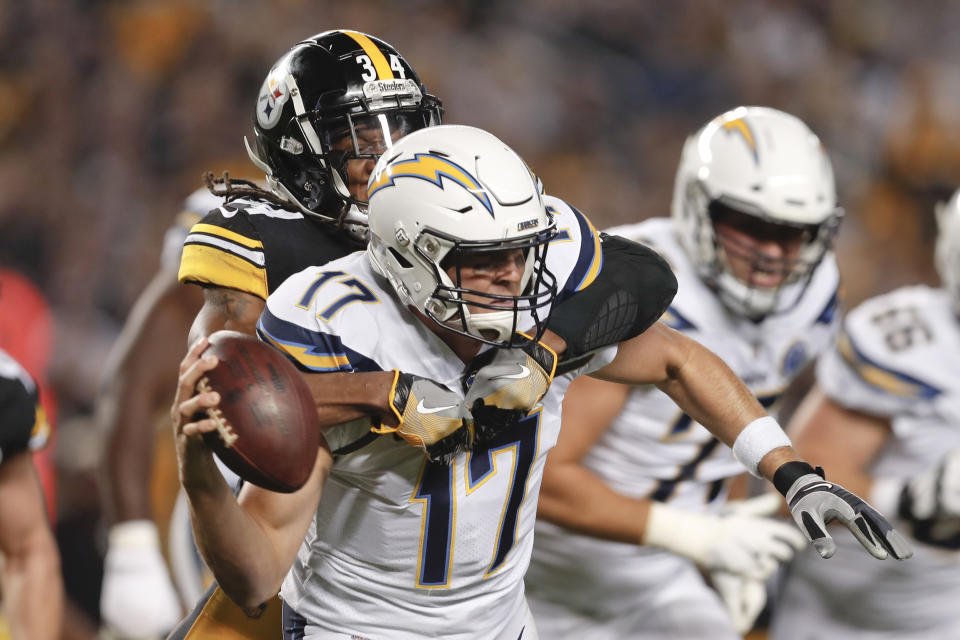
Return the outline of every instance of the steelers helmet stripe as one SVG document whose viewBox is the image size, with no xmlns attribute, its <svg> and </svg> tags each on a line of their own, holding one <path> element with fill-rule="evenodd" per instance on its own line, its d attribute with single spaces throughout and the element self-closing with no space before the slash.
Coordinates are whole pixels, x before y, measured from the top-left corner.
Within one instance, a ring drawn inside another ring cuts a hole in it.
<svg viewBox="0 0 960 640">
<path fill-rule="evenodd" d="M 391 69 L 389 62 L 374 42 L 366 35 L 362 33 L 354 31 L 344 30 L 343 33 L 355 40 L 370 58 L 378 75 L 378 80 L 394 79 L 394 75 Z"/>
</svg>

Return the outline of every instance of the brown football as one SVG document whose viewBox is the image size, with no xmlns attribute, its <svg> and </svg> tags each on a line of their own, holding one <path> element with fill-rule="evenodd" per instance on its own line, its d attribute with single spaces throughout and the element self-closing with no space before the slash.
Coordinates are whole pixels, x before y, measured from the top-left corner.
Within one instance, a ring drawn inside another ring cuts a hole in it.
<svg viewBox="0 0 960 640">
<path fill-rule="evenodd" d="M 270 490 L 289 493 L 297 490 L 305 484 L 313 468 L 319 444 L 320 433 L 316 409 L 309 389 L 299 370 L 282 353 L 252 336 L 238 332 L 222 330 L 209 336 L 210 345 L 205 352 L 218 356 L 218 364 L 197 383 L 198 390 L 214 390 L 220 394 L 219 408 L 208 410 L 208 414 L 218 422 L 218 430 L 204 434 L 205 441 L 228 467 L 246 481 Z"/>
</svg>

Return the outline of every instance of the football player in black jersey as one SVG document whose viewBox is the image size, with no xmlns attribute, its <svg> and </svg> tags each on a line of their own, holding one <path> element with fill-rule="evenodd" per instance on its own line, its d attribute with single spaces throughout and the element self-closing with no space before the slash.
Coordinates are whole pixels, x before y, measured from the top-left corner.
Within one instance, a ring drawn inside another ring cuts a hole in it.
<svg viewBox="0 0 960 640">
<path fill-rule="evenodd" d="M 6 622 L 13 639 L 45 640 L 59 637 L 63 606 L 63 588 L 58 550 L 47 519 L 42 490 L 31 457 L 31 452 L 45 445 L 49 428 L 38 400 L 36 385 L 24 369 L 5 352 L 0 349 L 0 555 L 4 559 L 0 573 L 0 586 Z"/>
<path fill-rule="evenodd" d="M 323 32 L 294 46 L 273 65 L 261 87 L 255 107 L 253 141 L 245 141 L 252 163 L 265 172 L 267 189 L 245 181 L 220 181 L 218 191 L 227 201 L 193 226 L 184 243 L 178 280 L 202 286 L 204 301 L 190 331 L 190 342 L 224 328 L 253 334 L 267 295 L 291 275 L 312 264 L 322 264 L 364 247 L 366 240 L 365 194 L 368 177 L 377 158 L 403 135 L 440 122 L 441 102 L 426 91 L 414 69 L 391 45 L 371 36 L 347 29 Z M 226 629 L 234 637 L 280 637 L 279 606 L 274 602 L 246 617 L 216 588 L 178 628 L 171 637 L 202 637 L 216 629 Z M 364 385 L 347 378 L 332 385 L 326 380 L 316 391 L 351 400 L 341 411 L 333 400 L 326 418 L 330 425 L 360 415 L 355 398 L 364 397 Z"/>
</svg>

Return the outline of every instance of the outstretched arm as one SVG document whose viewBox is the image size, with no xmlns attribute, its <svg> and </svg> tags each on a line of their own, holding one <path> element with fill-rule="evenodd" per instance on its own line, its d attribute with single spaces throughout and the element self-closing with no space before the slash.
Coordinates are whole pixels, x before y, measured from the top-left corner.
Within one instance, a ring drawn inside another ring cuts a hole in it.
<svg viewBox="0 0 960 640">
<path fill-rule="evenodd" d="M 828 521 L 838 520 L 844 523 L 871 554 L 881 559 L 890 554 L 897 558 L 908 558 L 912 553 L 905 541 L 877 511 L 836 483 L 828 482 L 800 457 L 776 422 L 768 416 L 746 387 L 718 357 L 694 341 L 659 323 L 639 336 L 621 344 L 617 355 L 611 363 L 591 375 L 602 379 L 627 384 L 654 384 L 666 393 L 690 416 L 702 424 L 720 440 L 732 447 L 735 456 L 752 473 L 770 480 L 786 498 L 794 519 L 823 557 L 829 557 L 835 552 L 835 545 L 825 526 Z"/>
<path fill-rule="evenodd" d="M 642 334 L 621 344 L 616 357 L 611 363 L 589 375 L 608 381 L 634 385 L 654 384 L 674 400 L 690 417 L 704 425 L 719 439 L 731 447 L 743 427 L 754 420 L 764 417 L 766 413 L 748 389 L 720 358 L 695 341 L 661 323 L 656 323 Z M 797 454 L 791 450 L 778 453 L 786 460 L 799 460 Z"/>
<path fill-rule="evenodd" d="M 546 465 L 537 516 L 585 534 L 621 542 L 659 546 L 690 559 L 705 569 L 720 569 L 756 578 L 765 578 L 780 562 L 788 560 L 796 549 L 802 548 L 805 539 L 793 527 L 762 518 L 776 511 L 776 500 L 767 512 L 732 512 L 722 515 L 678 511 L 648 498 L 634 498 L 615 491 L 581 462 L 583 457 L 621 411 L 630 391 L 629 387 L 583 376 L 572 383 L 564 401 L 563 425 L 557 446 L 551 453 Z M 690 527 L 674 527 L 683 518 Z"/>
</svg>

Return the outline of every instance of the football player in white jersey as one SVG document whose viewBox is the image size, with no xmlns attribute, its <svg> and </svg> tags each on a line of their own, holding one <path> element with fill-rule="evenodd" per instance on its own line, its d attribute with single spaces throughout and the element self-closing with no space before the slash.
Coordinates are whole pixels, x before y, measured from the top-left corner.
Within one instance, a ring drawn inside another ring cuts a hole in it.
<svg viewBox="0 0 960 640">
<path fill-rule="evenodd" d="M 528 596 L 542 633 L 549 638 L 735 638 L 748 630 L 765 602 L 764 579 L 805 543 L 793 525 L 762 517 L 772 515 L 781 503 L 774 495 L 724 506 L 731 478 L 744 472 L 729 449 L 654 386 L 628 387 L 585 377 L 574 383 L 566 396 L 563 433 L 545 471 L 535 549 L 527 579 Z M 836 322 L 838 271 L 830 245 L 841 217 L 830 162 L 817 136 L 797 117 L 766 107 L 739 107 L 716 117 L 686 140 L 677 171 L 671 218 L 654 218 L 608 231 L 650 245 L 669 261 L 679 281 L 678 294 L 661 321 L 714 351 L 746 384 L 764 407 L 772 407 L 802 370 L 829 344 Z M 709 573 L 723 600 L 702 580 L 701 570 Z"/>
<path fill-rule="evenodd" d="M 809 554 L 798 554 L 792 564 L 772 621 L 772 636 L 778 640 L 825 638 L 947 639 L 960 635 L 960 456 L 960 195 L 959 191 L 936 211 L 939 228 L 935 257 L 943 287 L 908 286 L 868 300 L 847 314 L 835 347 L 823 356 L 817 365 L 817 383 L 799 409 L 791 427 L 799 449 L 816 462 L 830 465 L 831 474 L 850 488 L 871 496 L 876 507 L 899 520 L 900 526 L 916 540 L 914 560 L 894 566 L 862 562 L 855 554 L 838 554 L 837 562 L 821 568 Z"/>
<path fill-rule="evenodd" d="M 329 431 L 308 484 L 293 494 L 276 494 L 248 485 L 236 500 L 223 481 L 200 434 L 215 429 L 213 421 L 191 417 L 219 402 L 215 393 L 194 394 L 197 380 L 217 362 L 201 354 L 207 343 L 200 339 L 184 359 L 173 413 L 182 481 L 187 491 L 199 547 L 225 592 L 243 607 L 256 607 L 283 587 L 285 638 L 449 638 L 534 639 L 538 636 L 525 602 L 522 578 L 530 557 L 537 499 L 545 458 L 559 435 L 561 398 L 572 377 L 585 372 L 618 382 L 656 384 L 735 451 L 740 461 L 793 498 L 794 515 L 826 556 L 833 552 L 824 520 L 842 519 L 876 557 L 909 555 L 909 549 L 878 513 L 853 495 L 825 481 L 795 454 L 782 430 L 720 359 L 697 343 L 660 323 L 621 344 L 595 350 L 578 370 L 562 374 L 547 388 L 554 363 L 540 342 L 551 305 L 562 297 L 576 302 L 583 263 L 595 263 L 600 242 L 580 213 L 556 198 L 541 197 L 536 180 L 519 157 L 491 134 L 469 127 L 443 126 L 420 130 L 401 139 L 378 162 L 368 186 L 370 240 L 369 249 L 293 275 L 269 296 L 257 332 L 307 371 L 395 371 L 397 424 L 371 440 L 369 420 L 355 421 Z M 486 399 L 522 398 L 533 391 L 532 409 L 499 430 L 477 418 L 474 447 L 441 464 L 388 434 L 416 428 L 406 419 L 476 412 Z M 451 391 L 437 404 L 429 393 L 440 382 Z"/>
</svg>

